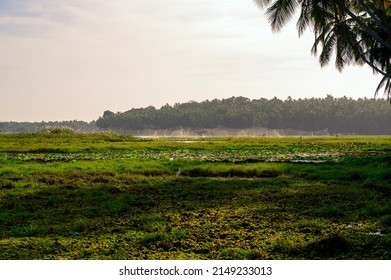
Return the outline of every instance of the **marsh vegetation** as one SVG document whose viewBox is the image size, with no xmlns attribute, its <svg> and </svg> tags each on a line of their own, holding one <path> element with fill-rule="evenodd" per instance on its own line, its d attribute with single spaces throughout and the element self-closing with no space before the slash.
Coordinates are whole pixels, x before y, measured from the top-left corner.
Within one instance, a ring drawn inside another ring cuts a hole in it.
<svg viewBox="0 0 391 280">
<path fill-rule="evenodd" d="M 0 135 L 0 259 L 391 259 L 391 137 L 335 137 L 251 138 L 141 139 L 121 134 L 82 134 L 62 130 L 33 133 Z"/>
</svg>

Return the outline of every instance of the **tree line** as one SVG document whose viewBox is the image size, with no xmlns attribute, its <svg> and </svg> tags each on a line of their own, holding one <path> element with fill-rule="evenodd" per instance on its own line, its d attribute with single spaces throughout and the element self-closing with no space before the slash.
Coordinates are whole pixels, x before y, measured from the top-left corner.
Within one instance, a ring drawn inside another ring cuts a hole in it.
<svg viewBox="0 0 391 280">
<path fill-rule="evenodd" d="M 96 132 L 100 129 L 96 126 L 95 121 L 90 122 L 80 121 L 75 120 L 73 121 L 60 121 L 38 122 L 0 122 L 0 132 L 7 133 L 31 132 L 41 131 L 50 128 L 66 128 L 71 129 L 77 132 Z"/>
<path fill-rule="evenodd" d="M 122 132 L 146 129 L 167 129 L 180 127 L 187 128 L 212 128 L 221 127 L 242 129 L 256 127 L 274 129 L 291 129 L 307 131 L 326 130 L 333 134 L 341 133 L 350 134 L 374 134 L 391 135 L 391 106 L 385 99 L 361 99 L 355 100 L 347 97 L 337 98 L 329 95 L 325 98 L 295 99 L 289 98 L 283 101 L 277 98 L 269 99 L 264 98 L 251 100 L 244 97 L 234 97 L 220 100 L 216 99 L 199 102 L 192 101 L 184 103 L 177 103 L 172 106 L 167 104 L 158 109 L 152 106 L 144 108 L 134 108 L 123 113 L 119 112 L 115 113 L 107 110 L 95 123 L 101 129 L 108 129 Z"/>
</svg>

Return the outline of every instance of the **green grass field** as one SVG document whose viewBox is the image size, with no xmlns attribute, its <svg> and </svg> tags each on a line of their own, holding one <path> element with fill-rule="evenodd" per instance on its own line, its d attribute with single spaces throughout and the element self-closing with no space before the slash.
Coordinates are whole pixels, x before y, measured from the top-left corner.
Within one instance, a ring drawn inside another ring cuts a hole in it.
<svg viewBox="0 0 391 280">
<path fill-rule="evenodd" d="M 49 130 L 43 132 L 27 134 L 0 134 L 0 259 L 391 259 L 391 137 L 365 137 L 219 138 L 203 138 L 141 139 L 119 134 L 79 134 L 64 130 Z"/>
</svg>

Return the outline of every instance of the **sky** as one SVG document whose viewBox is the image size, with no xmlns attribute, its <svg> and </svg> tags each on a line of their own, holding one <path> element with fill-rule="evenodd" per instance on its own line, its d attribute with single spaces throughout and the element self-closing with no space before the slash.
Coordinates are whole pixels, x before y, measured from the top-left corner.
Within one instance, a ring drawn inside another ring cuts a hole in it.
<svg viewBox="0 0 391 280">
<path fill-rule="evenodd" d="M 348 67 L 341 73 L 335 69 L 334 64 L 321 68 L 316 57 L 310 55 L 314 36 L 308 31 L 299 38 L 294 21 L 279 33 L 272 32 L 263 11 L 252 0 L 42 0 L 0 0 L 0 121 L 27 121 L 96 120 L 106 110 L 120 112 L 152 105 L 158 108 L 167 104 L 228 98 L 234 96 L 242 96 L 252 99 L 277 97 L 284 100 L 289 96 L 295 99 L 301 98 L 326 97 L 329 93 L 335 97 L 372 98 L 381 77 L 373 74 L 369 67 Z"/>
</svg>

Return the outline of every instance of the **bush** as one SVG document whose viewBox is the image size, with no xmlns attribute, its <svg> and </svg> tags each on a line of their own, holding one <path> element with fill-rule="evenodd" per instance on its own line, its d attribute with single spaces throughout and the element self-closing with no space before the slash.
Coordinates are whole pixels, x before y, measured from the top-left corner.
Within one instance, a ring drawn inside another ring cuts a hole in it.
<svg viewBox="0 0 391 280">
<path fill-rule="evenodd" d="M 74 134 L 75 132 L 72 128 L 66 127 L 48 127 L 43 130 L 42 130 L 37 133 L 44 134 L 53 134 L 57 135 L 66 134 Z"/>
</svg>

